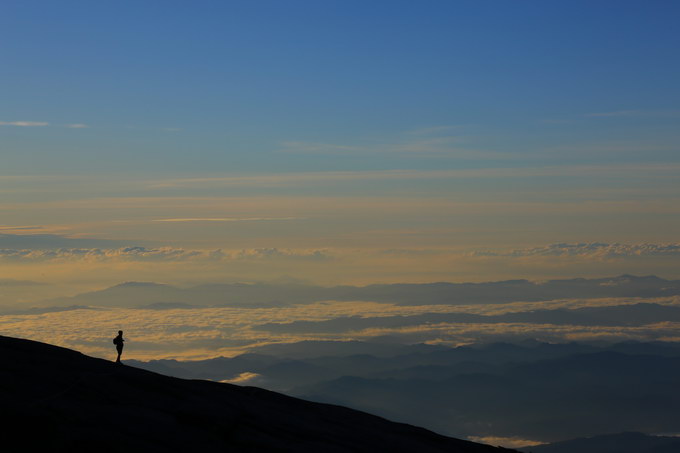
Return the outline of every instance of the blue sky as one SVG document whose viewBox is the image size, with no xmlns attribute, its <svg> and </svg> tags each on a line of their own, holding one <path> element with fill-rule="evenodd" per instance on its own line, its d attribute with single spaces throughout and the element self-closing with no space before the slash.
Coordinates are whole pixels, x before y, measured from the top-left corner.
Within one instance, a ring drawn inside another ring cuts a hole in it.
<svg viewBox="0 0 680 453">
<path fill-rule="evenodd" d="M 334 250 L 363 262 L 368 249 L 463 250 L 532 248 L 557 243 L 675 244 L 680 221 L 678 181 L 680 130 L 679 4 L 669 1 L 459 1 L 217 1 L 175 2 L 7 1 L 0 17 L 0 154 L 0 228 L 7 234 L 41 234 L 184 247 L 246 249 Z M 530 277 L 549 268 L 556 275 L 627 270 L 624 265 L 594 268 L 539 264 L 511 275 Z M 461 278 L 440 269 L 458 266 L 454 257 L 416 280 Z M 384 280 L 408 280 L 409 270 L 422 265 L 415 257 L 394 273 L 376 276 Z M 659 260 L 649 268 L 670 277 L 673 269 Z M 464 278 L 486 279 L 477 267 Z M 339 282 L 344 271 L 327 271 Z M 644 272 L 646 263 L 630 270 Z"/>
<path fill-rule="evenodd" d="M 117 171 L 172 172 L 340 170 L 546 164 L 540 148 L 626 140 L 661 146 L 677 139 L 680 64 L 676 58 L 680 35 L 674 22 L 680 7 L 673 2 L 446 2 L 260 1 L 238 2 L 12 2 L 6 4 L 0 23 L 3 92 L 2 121 L 49 122 L 49 128 L 2 129 L 7 168 L 21 172 Z M 498 159 L 438 157 L 421 161 L 403 156 L 325 154 L 281 152 L 284 143 L 316 143 L 360 147 L 417 142 L 412 132 L 453 125 L 448 132 L 460 137 L 466 148 L 499 153 Z M 676 158 L 667 151 L 653 151 L 653 160 Z M 505 160 L 502 154 L 529 152 L 533 155 Z M 650 152 L 625 156 L 624 160 L 648 159 Z M 59 127 L 68 124 L 87 124 L 87 130 Z M 605 160 L 594 155 L 579 160 Z M 560 155 L 559 161 L 580 159 Z"/>
</svg>

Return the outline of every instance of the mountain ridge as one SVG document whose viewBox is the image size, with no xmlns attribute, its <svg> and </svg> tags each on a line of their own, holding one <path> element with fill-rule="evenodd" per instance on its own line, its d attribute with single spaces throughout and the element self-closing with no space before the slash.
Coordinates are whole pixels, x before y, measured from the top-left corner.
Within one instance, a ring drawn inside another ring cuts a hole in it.
<svg viewBox="0 0 680 453">
<path fill-rule="evenodd" d="M 6 433 L 3 445 L 10 451 L 36 451 L 41 448 L 59 452 L 83 449 L 104 452 L 162 452 L 173 451 L 288 452 L 316 451 L 333 452 L 365 452 L 382 451 L 405 452 L 497 453 L 512 451 L 443 436 L 411 425 L 392 422 L 380 417 L 343 407 L 306 401 L 255 387 L 244 387 L 208 381 L 179 379 L 87 356 L 72 350 L 34 341 L 0 336 L 0 352 L 5 360 L 0 375 L 3 408 L 0 418 Z M 24 436 L 27 427 L 39 435 Z"/>
<path fill-rule="evenodd" d="M 182 287 L 152 282 L 125 282 L 104 289 L 82 293 L 73 296 L 56 298 L 42 301 L 47 304 L 114 306 L 133 308 L 156 303 L 189 303 L 193 305 L 251 308 L 280 306 L 318 302 L 323 300 L 354 301 L 358 300 L 393 303 L 399 305 L 451 305 L 484 303 L 501 304 L 510 302 L 554 300 L 566 298 L 631 297 L 663 297 L 680 295 L 680 280 L 668 280 L 654 276 L 645 276 L 619 275 L 621 276 L 588 279 L 578 278 L 537 282 L 526 280 L 511 280 L 476 283 L 457 283 L 447 282 L 374 284 L 363 286 L 340 285 L 331 287 L 297 284 L 251 283 L 216 283 Z"/>
</svg>

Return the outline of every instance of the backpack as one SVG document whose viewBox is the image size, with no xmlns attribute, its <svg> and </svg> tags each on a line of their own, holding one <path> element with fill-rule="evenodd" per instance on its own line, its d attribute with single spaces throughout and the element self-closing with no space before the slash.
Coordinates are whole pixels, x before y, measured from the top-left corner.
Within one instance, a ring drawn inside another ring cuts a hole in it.
<svg viewBox="0 0 680 453">
<path fill-rule="evenodd" d="M 113 340 L 113 344 L 118 345 L 119 343 L 119 338 L 117 337 L 116 336 Z"/>
</svg>

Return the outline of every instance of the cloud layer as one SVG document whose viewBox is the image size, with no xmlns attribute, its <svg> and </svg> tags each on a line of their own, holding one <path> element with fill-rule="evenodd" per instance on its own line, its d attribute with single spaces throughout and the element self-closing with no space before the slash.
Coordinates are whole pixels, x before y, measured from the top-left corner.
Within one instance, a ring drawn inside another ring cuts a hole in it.
<svg viewBox="0 0 680 453">
<path fill-rule="evenodd" d="M 281 307 L 243 308 L 234 307 L 165 309 L 126 309 L 104 308 L 95 310 L 73 307 L 68 310 L 51 312 L 44 310 L 31 314 L 16 314 L 0 316 L 0 327 L 5 335 L 29 338 L 75 348 L 100 357 L 111 356 L 110 334 L 122 328 L 128 337 L 128 357 L 141 359 L 162 358 L 203 358 L 235 355 L 262 345 L 310 340 L 319 341 L 342 341 L 355 340 L 402 344 L 422 343 L 456 345 L 478 342 L 536 340 L 553 342 L 578 341 L 668 340 L 679 341 L 678 330 L 680 323 L 662 322 L 631 326 L 619 325 L 557 325 L 533 322 L 504 322 L 484 323 L 442 322 L 403 326 L 363 328 L 342 332 L 271 332 L 259 329 L 258 325 L 296 321 L 322 321 L 345 317 L 415 316 L 430 313 L 497 313 L 503 309 L 509 313 L 543 306 L 540 301 L 531 305 L 509 304 L 501 309 L 497 304 L 468 306 L 399 306 L 391 304 L 364 302 L 322 302 Z M 637 303 L 644 299 L 625 299 L 566 300 L 549 304 L 553 308 L 578 306 L 603 307 Z M 670 307 L 680 307 L 678 297 L 652 299 L 655 304 Z"/>
<path fill-rule="evenodd" d="M 514 250 L 509 252 L 474 252 L 474 255 L 483 256 L 521 257 L 540 256 L 553 256 L 558 257 L 562 256 L 600 258 L 604 259 L 609 258 L 615 258 L 649 256 L 680 256 L 680 243 L 662 244 L 643 243 L 637 244 L 601 243 L 595 242 L 593 243 L 558 243 L 545 246 L 523 249 Z"/>
<path fill-rule="evenodd" d="M 189 250 L 171 247 L 149 248 L 137 246 L 112 249 L 90 248 L 27 249 L 0 249 L 0 259 L 32 262 L 58 260 L 75 261 L 79 260 L 92 261 L 108 261 L 112 260 L 133 261 L 177 261 L 200 260 L 212 261 L 227 260 L 258 259 L 278 259 L 327 260 L 333 257 L 325 250 L 296 250 L 272 248 L 266 248 L 244 249 L 230 252 L 219 249 L 211 250 Z"/>
</svg>

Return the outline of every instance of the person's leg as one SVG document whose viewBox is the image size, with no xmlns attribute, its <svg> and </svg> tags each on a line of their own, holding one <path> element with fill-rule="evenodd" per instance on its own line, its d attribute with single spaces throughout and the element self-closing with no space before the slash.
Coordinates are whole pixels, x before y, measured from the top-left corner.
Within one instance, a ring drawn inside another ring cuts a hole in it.
<svg viewBox="0 0 680 453">
<path fill-rule="evenodd" d="M 117 347 L 118 356 L 117 357 L 116 362 L 119 363 L 122 361 L 120 360 L 123 348 L 119 346 L 120 347 Z"/>
</svg>

